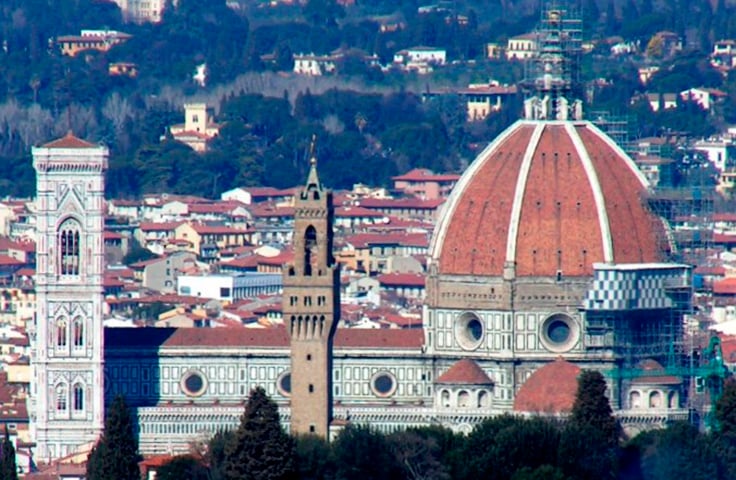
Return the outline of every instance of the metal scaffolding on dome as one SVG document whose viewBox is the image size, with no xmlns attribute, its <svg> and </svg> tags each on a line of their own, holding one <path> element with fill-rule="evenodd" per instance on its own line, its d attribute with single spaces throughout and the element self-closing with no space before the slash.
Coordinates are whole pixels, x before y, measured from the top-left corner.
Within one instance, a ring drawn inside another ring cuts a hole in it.
<svg viewBox="0 0 736 480">
<path fill-rule="evenodd" d="M 525 101 L 525 118 L 539 120 L 557 120 L 582 119 L 582 101 L 576 98 L 580 96 L 577 90 L 580 84 L 580 60 L 582 52 L 582 19 L 578 10 L 574 8 L 571 1 L 561 0 L 551 0 L 543 4 L 541 13 L 540 24 L 536 32 L 538 53 L 531 65 L 531 71 L 525 85 L 534 94 Z"/>
</svg>

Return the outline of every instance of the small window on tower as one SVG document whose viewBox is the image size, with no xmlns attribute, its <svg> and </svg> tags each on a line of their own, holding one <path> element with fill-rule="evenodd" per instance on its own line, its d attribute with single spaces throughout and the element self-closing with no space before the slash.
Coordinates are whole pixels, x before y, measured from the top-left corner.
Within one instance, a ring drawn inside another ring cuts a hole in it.
<svg viewBox="0 0 736 480">
<path fill-rule="evenodd" d="M 316 249 L 317 251 L 317 233 L 315 228 L 311 225 L 305 230 L 304 241 L 304 275 L 311 276 L 313 269 L 317 262 Z"/>
<path fill-rule="evenodd" d="M 75 317 L 73 324 L 73 330 L 72 334 L 73 338 L 73 345 L 75 349 L 79 349 L 84 347 L 84 323 L 82 317 Z"/>
<path fill-rule="evenodd" d="M 56 330 L 56 343 L 57 347 L 66 347 L 67 343 L 67 323 L 66 319 L 62 317 L 57 321 Z"/>
</svg>

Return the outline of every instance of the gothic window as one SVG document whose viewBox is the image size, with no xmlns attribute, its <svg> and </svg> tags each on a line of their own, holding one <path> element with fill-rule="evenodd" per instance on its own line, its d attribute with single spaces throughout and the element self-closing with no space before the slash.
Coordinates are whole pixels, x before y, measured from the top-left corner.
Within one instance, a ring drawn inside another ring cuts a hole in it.
<svg viewBox="0 0 736 480">
<path fill-rule="evenodd" d="M 60 226 L 58 232 L 59 256 L 59 273 L 62 275 L 79 275 L 80 267 L 80 225 L 75 219 L 66 219 Z"/>
<path fill-rule="evenodd" d="M 57 320 L 56 329 L 56 343 L 57 347 L 67 347 L 67 323 L 66 318 L 62 317 Z"/>
<path fill-rule="evenodd" d="M 84 410 L 84 388 L 82 384 L 76 383 L 73 389 L 73 409 L 78 412 Z"/>
<path fill-rule="evenodd" d="M 59 412 L 65 412 L 67 409 L 67 399 L 68 393 L 66 384 L 63 383 L 56 386 L 56 410 Z"/>
<path fill-rule="evenodd" d="M 73 322 L 72 329 L 73 345 L 75 349 L 80 349 L 84 347 L 84 323 L 82 317 L 76 317 Z"/>
<path fill-rule="evenodd" d="M 315 228 L 310 225 L 306 230 L 304 236 L 304 275 L 311 276 L 314 265 L 315 266 L 317 259 L 316 255 L 317 245 L 317 233 Z"/>
</svg>

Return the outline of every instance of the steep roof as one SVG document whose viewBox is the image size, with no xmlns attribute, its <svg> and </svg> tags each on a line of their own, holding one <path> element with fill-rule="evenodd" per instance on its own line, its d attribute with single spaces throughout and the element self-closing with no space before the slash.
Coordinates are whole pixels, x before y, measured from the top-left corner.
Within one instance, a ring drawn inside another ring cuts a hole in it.
<svg viewBox="0 0 736 480">
<path fill-rule="evenodd" d="M 478 366 L 476 362 L 470 359 L 461 359 L 454 364 L 445 372 L 437 378 L 436 383 L 443 384 L 481 385 L 490 385 L 494 383 L 484 371 Z"/>
<path fill-rule="evenodd" d="M 64 137 L 57 139 L 43 145 L 41 145 L 45 148 L 95 148 L 99 146 L 88 142 L 76 137 L 70 130 Z"/>
</svg>

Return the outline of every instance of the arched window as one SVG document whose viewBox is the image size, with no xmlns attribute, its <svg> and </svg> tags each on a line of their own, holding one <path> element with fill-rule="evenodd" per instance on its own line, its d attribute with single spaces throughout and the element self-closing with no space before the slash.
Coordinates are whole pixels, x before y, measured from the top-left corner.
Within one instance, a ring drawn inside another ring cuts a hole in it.
<svg viewBox="0 0 736 480">
<path fill-rule="evenodd" d="M 310 225 L 306 230 L 304 236 L 304 275 L 308 276 L 312 275 L 313 266 L 316 264 L 317 258 L 316 254 L 317 244 L 317 233 L 314 227 Z"/>
<path fill-rule="evenodd" d="M 629 407 L 633 409 L 637 408 L 641 408 L 641 396 L 639 392 L 637 391 L 631 391 L 629 395 Z"/>
<path fill-rule="evenodd" d="M 481 390 L 478 394 L 478 407 L 481 408 L 486 408 L 490 407 L 490 396 L 488 392 L 484 390 Z"/>
<path fill-rule="evenodd" d="M 450 392 L 447 390 L 442 390 L 441 394 L 442 406 L 446 408 L 451 406 L 450 405 Z"/>
<path fill-rule="evenodd" d="M 649 398 L 649 407 L 652 408 L 661 408 L 662 406 L 662 396 L 660 392 L 658 391 L 654 391 L 650 393 Z"/>
<path fill-rule="evenodd" d="M 84 347 L 84 323 L 82 317 L 76 317 L 73 322 L 72 331 L 73 345 L 75 349 L 80 349 Z"/>
<path fill-rule="evenodd" d="M 463 390 L 458 393 L 458 407 L 463 408 L 471 407 L 470 406 L 470 396 L 468 392 Z"/>
<path fill-rule="evenodd" d="M 56 329 L 56 343 L 57 347 L 66 347 L 67 345 L 68 328 L 66 318 L 62 317 L 57 320 Z"/>
<path fill-rule="evenodd" d="M 60 275 L 79 275 L 81 262 L 80 261 L 80 224 L 75 220 L 70 218 L 61 223 L 58 232 L 59 257 L 58 262 L 58 271 Z"/>
<path fill-rule="evenodd" d="M 678 395 L 676 391 L 671 391 L 668 395 L 668 406 L 670 409 L 674 409 L 679 408 L 679 406 Z"/>
<path fill-rule="evenodd" d="M 82 384 L 76 383 L 73 388 L 73 409 L 78 412 L 84 410 L 84 388 Z"/>
<path fill-rule="evenodd" d="M 56 410 L 59 412 L 65 412 L 67 409 L 67 401 L 68 393 L 66 384 L 63 383 L 56 386 Z"/>
</svg>

